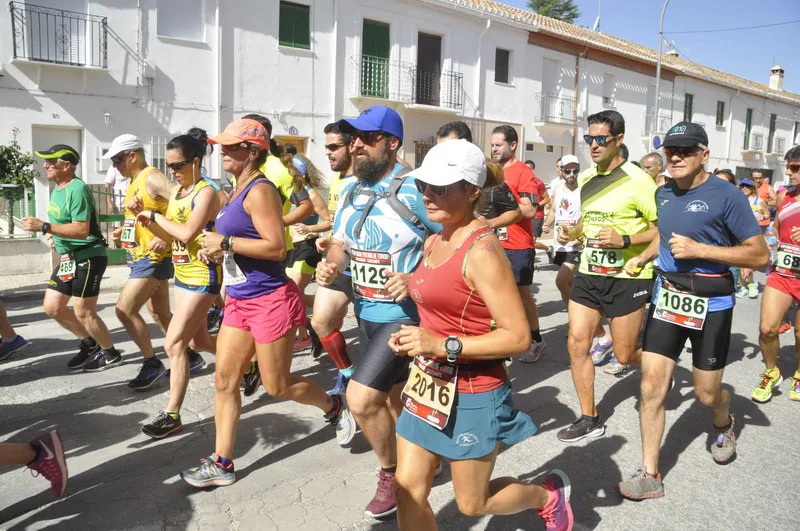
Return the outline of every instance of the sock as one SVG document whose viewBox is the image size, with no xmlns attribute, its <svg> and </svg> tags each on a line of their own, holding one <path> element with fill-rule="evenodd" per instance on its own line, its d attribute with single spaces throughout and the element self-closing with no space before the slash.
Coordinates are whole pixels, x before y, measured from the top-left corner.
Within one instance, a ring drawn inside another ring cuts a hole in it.
<svg viewBox="0 0 800 531">
<path fill-rule="evenodd" d="M 391 467 L 385 467 L 387 468 L 381 467 L 381 469 L 382 471 L 394 474 L 396 471 L 397 466 L 393 466 Z"/>
<path fill-rule="evenodd" d="M 594 421 L 598 421 L 600 418 L 599 414 L 595 416 L 583 415 L 582 416 L 587 419 Z"/>
<path fill-rule="evenodd" d="M 97 344 L 95 340 L 91 337 L 88 337 L 83 339 L 82 338 L 81 342 L 91 349 L 95 348 L 96 344 Z"/>
<path fill-rule="evenodd" d="M 247 375 L 253 374 L 258 372 L 258 366 L 257 362 L 251 362 L 249 369 L 247 370 L 245 374 L 249 374 Z"/>
<path fill-rule="evenodd" d="M 220 465 L 224 468 L 229 468 L 233 465 L 233 461 L 230 459 L 221 456 L 217 456 L 217 463 Z"/>
<path fill-rule="evenodd" d="M 351 365 L 351 366 L 345 369 L 341 369 L 339 372 L 345 377 L 349 379 L 351 379 L 353 374 L 355 370 L 355 366 Z"/>
<path fill-rule="evenodd" d="M 164 412 L 174 420 L 179 421 L 180 421 L 180 414 L 175 412 L 166 411 Z"/>
<path fill-rule="evenodd" d="M 18 335 L 19 334 L 14 334 L 14 336 L 7 339 L 3 339 L 2 342 L 3 343 L 11 343 L 15 341 L 17 339 Z"/>
<path fill-rule="evenodd" d="M 35 462 L 40 458 L 41 453 L 41 449 L 40 445 L 30 444 L 35 453 L 35 457 L 27 464 L 30 465 Z"/>
<path fill-rule="evenodd" d="M 534 330 L 531 330 L 531 336 L 532 340 L 536 342 L 540 342 L 543 340 L 539 328 L 538 328 Z"/>
<path fill-rule="evenodd" d="M 319 338 L 323 347 L 335 364 L 339 370 L 347 369 L 353 365 L 347 353 L 346 342 L 344 337 L 338 329 L 328 336 Z"/>
<path fill-rule="evenodd" d="M 339 414 L 342 406 L 342 402 L 339 396 L 335 395 L 330 395 L 333 405 L 332 409 L 323 416 L 328 419 L 332 418 Z"/>
</svg>

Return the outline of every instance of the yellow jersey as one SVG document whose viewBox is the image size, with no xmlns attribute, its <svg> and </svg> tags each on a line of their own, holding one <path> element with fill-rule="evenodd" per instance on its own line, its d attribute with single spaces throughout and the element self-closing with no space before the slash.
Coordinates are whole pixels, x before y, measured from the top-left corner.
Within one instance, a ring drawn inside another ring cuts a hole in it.
<svg viewBox="0 0 800 531">
<path fill-rule="evenodd" d="M 202 233 L 187 244 L 176 239 L 172 242 L 172 256 L 175 272 L 175 279 L 189 286 L 211 286 L 220 284 L 221 278 L 220 266 L 212 262 L 207 264 L 198 259 L 198 252 L 202 247 L 199 239 Z M 201 179 L 187 194 L 180 198 L 180 187 L 176 192 L 174 197 L 170 199 L 165 215 L 168 219 L 180 223 L 186 223 L 191 215 L 197 194 L 203 189 L 213 185 L 207 181 Z M 215 232 L 213 220 L 206 224 L 205 230 Z"/>
<path fill-rule="evenodd" d="M 280 193 L 282 204 L 282 215 L 285 216 L 292 208 L 292 206 L 297 204 L 308 197 L 308 193 L 303 189 L 296 191 L 294 187 L 294 179 L 279 157 L 270 154 L 264 164 L 260 169 L 267 179 L 269 179 L 276 187 Z M 286 250 L 291 250 L 294 248 L 289 226 L 285 230 Z"/>
<path fill-rule="evenodd" d="M 169 249 L 160 253 L 148 250 L 149 245 L 155 237 L 148 229 L 136 222 L 136 216 L 127 208 L 127 204 L 135 195 L 141 198 L 144 210 L 165 212 L 169 202 L 153 199 L 146 189 L 146 176 L 157 168 L 149 166 L 144 169 L 133 179 L 128 187 L 125 197 L 125 203 L 123 229 L 121 238 L 122 246 L 127 251 L 127 260 L 129 264 L 143 260 L 148 260 L 151 264 L 159 263 L 172 254 Z"/>
<path fill-rule="evenodd" d="M 344 175 L 342 172 L 338 176 L 331 179 L 329 186 L 328 203 L 328 207 L 331 217 L 331 221 L 333 222 L 340 198 L 341 193 L 345 186 L 356 179 L 355 174 Z"/>
</svg>

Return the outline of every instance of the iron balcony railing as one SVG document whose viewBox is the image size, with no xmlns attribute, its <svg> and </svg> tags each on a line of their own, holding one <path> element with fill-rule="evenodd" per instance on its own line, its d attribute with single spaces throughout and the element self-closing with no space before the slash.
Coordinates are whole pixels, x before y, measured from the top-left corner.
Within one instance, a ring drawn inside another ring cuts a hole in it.
<svg viewBox="0 0 800 531">
<path fill-rule="evenodd" d="M 576 125 L 575 111 L 576 107 L 576 102 L 575 98 L 566 96 L 561 96 L 555 93 L 544 92 L 536 94 L 539 101 L 539 112 L 538 121 L 560 124 L 571 125 Z"/>
<path fill-rule="evenodd" d="M 671 118 L 669 113 L 660 113 L 657 117 L 654 110 L 650 110 L 645 115 L 645 135 L 661 135 L 666 133 L 671 126 Z"/>
<path fill-rule="evenodd" d="M 11 14 L 13 49 L 13 58 L 56 64 L 107 68 L 107 17 L 57 9 L 12 1 L 9 5 Z"/>
<path fill-rule="evenodd" d="M 416 65 L 406 62 L 365 55 L 351 56 L 351 65 L 353 69 L 352 95 L 357 96 L 378 98 L 455 109 L 462 109 L 464 104 L 463 81 L 463 74 L 450 71 L 429 71 L 419 70 Z"/>
<path fill-rule="evenodd" d="M 743 146 L 742 149 L 746 151 L 763 151 L 763 135 L 756 133 L 744 134 Z"/>
</svg>

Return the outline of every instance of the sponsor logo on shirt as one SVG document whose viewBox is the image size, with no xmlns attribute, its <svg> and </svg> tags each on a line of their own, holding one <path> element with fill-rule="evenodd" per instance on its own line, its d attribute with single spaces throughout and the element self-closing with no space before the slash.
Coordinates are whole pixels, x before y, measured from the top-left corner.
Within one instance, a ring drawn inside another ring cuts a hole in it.
<svg viewBox="0 0 800 531">
<path fill-rule="evenodd" d="M 695 200 L 691 202 L 686 206 L 685 212 L 691 212 L 695 213 L 702 212 L 708 212 L 709 210 L 708 204 L 701 200 Z"/>
</svg>

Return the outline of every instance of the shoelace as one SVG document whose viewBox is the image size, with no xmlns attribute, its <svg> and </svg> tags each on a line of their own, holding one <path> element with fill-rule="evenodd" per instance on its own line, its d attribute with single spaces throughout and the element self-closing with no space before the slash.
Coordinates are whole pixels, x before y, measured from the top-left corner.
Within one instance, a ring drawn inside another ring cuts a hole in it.
<svg viewBox="0 0 800 531">
<path fill-rule="evenodd" d="M 773 380 L 767 373 L 762 373 L 761 376 L 762 380 L 760 384 L 759 385 L 759 389 L 766 390 L 769 385 Z"/>
<path fill-rule="evenodd" d="M 378 488 L 378 493 L 385 497 L 391 493 L 393 478 L 394 480 L 394 475 L 392 474 L 380 472 L 378 475 L 379 479 Z"/>
</svg>

